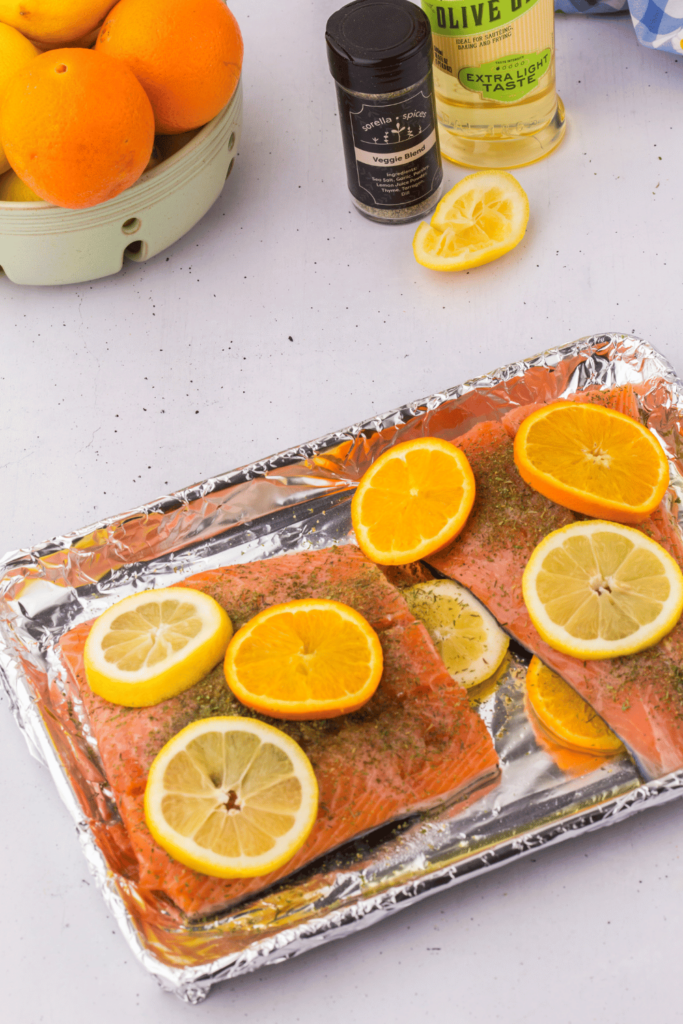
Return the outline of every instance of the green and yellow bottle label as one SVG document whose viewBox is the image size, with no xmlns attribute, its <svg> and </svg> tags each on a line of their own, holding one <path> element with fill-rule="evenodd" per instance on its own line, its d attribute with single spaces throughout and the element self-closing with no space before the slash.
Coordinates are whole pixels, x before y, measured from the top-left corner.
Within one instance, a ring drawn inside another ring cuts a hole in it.
<svg viewBox="0 0 683 1024">
<path fill-rule="evenodd" d="M 421 0 L 423 9 L 431 22 L 435 54 L 434 63 L 437 73 L 454 78 L 454 86 L 473 94 L 473 99 L 510 103 L 518 102 L 537 88 L 552 66 L 554 41 L 554 0 L 485 0 L 467 3 L 460 0 Z"/>
</svg>

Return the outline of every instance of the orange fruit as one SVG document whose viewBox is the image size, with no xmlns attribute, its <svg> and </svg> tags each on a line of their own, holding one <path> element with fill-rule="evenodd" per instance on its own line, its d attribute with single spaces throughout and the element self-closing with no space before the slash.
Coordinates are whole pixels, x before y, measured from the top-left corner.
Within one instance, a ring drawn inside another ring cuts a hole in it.
<svg viewBox="0 0 683 1024">
<path fill-rule="evenodd" d="M 81 45 L 81 37 L 85 36 L 100 25 L 115 0 L 0 0 L 0 22 L 13 26 L 44 49 L 69 45 Z"/>
<path fill-rule="evenodd" d="M 42 199 L 66 208 L 86 208 L 113 198 L 136 181 L 147 165 L 154 144 L 154 118 L 148 98 L 130 69 L 120 62 L 91 50 L 63 48 L 49 51 L 33 59 L 13 77 L 8 86 L 0 114 L 0 139 L 12 167 L 22 180 Z"/>
<path fill-rule="evenodd" d="M 276 718 L 295 720 L 336 717 L 357 710 L 371 698 L 379 683 L 383 668 L 382 648 L 375 632 L 365 619 L 351 607 L 336 601 L 319 599 L 304 599 L 271 606 L 255 616 L 236 633 L 229 644 L 225 658 L 225 676 L 230 689 L 242 703 L 260 712 Z"/>
<path fill-rule="evenodd" d="M 7 85 L 16 72 L 39 54 L 37 47 L 16 29 L 7 24 L 0 22 L 0 104 L 1 104 Z M 10 170 L 10 166 L 0 144 L 0 174 Z"/>
<path fill-rule="evenodd" d="M 530 486 L 553 501 L 574 511 L 598 518 L 625 523 L 640 523 L 660 504 L 669 483 L 669 467 L 664 451 L 654 435 L 630 416 L 598 405 L 556 402 L 537 410 L 523 421 L 515 437 L 514 459 L 521 476 Z"/>
<path fill-rule="evenodd" d="M 570 749 L 608 756 L 625 751 L 623 744 L 585 700 L 557 674 L 545 666 L 535 655 L 528 668 L 526 679 L 526 691 L 532 708 L 540 721 L 557 741 Z"/>
<path fill-rule="evenodd" d="M 420 559 L 448 544 L 462 529 L 472 508 L 475 495 L 475 480 L 469 463 L 463 451 L 447 441 L 437 438 L 422 438 L 399 444 L 385 451 L 362 477 L 352 500 L 351 515 L 357 542 L 366 556 L 376 563 L 388 565 L 406 564 Z"/>
<path fill-rule="evenodd" d="M 221 0 L 120 0 L 107 16 L 96 42 L 96 50 L 122 60 L 130 67 L 147 92 L 154 110 L 157 134 L 176 134 L 199 127 L 215 117 L 231 98 L 239 81 L 243 51 L 242 37 L 236 19 Z"/>
</svg>

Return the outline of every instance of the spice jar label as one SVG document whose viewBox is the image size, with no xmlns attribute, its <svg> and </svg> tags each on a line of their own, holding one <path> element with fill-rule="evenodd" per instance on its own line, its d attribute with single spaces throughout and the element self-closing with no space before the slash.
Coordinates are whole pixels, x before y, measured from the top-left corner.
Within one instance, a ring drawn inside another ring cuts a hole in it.
<svg viewBox="0 0 683 1024">
<path fill-rule="evenodd" d="M 350 145 L 346 145 L 346 153 L 349 187 L 356 198 L 368 206 L 402 208 L 410 206 L 434 192 L 441 182 L 442 175 L 433 101 L 431 89 L 423 87 L 408 95 L 402 95 L 400 99 L 381 103 L 364 100 L 339 90 L 340 108 L 348 120 Z"/>
</svg>

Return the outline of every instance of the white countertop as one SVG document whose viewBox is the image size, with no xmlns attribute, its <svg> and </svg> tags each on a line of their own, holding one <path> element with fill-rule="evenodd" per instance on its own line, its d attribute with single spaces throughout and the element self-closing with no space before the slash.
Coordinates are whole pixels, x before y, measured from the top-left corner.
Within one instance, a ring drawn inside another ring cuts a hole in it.
<svg viewBox="0 0 683 1024">
<path fill-rule="evenodd" d="M 29 289 L 0 278 L 2 435 L 0 549 L 25 547 L 427 394 L 548 347 L 601 331 L 625 331 L 646 338 L 681 371 L 681 211 L 683 58 L 639 48 L 628 17 L 557 17 L 558 85 L 569 115 L 566 140 L 548 160 L 514 172 L 530 196 L 531 216 L 525 240 L 507 257 L 464 275 L 439 275 L 416 265 L 410 247 L 415 226 L 373 225 L 352 209 L 347 193 L 333 86 L 326 64 L 323 26 L 337 4 L 315 0 L 261 4 L 232 0 L 245 38 L 245 119 L 238 160 L 220 200 L 188 236 L 148 263 L 128 263 L 117 276 L 80 286 Z M 0 950 L 6 1019 L 18 1024 L 258 1021 L 274 1024 L 446 1020 L 487 1024 L 553 1020 L 555 1024 L 673 1022 L 680 1012 L 680 920 L 683 913 L 682 805 L 676 802 L 543 852 L 439 894 L 379 925 L 294 960 L 218 986 L 204 1004 L 190 1009 L 160 990 L 136 963 L 92 882 L 69 818 L 46 771 L 31 758 L 2 696 L 0 716 L 0 805 L 3 809 Z M 444 169 L 447 189 L 468 172 L 449 163 Z"/>
</svg>

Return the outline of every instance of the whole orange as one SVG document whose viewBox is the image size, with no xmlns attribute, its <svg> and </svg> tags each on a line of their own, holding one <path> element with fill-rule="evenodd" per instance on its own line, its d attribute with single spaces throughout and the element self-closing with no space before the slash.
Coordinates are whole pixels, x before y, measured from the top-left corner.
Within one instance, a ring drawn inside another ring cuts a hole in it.
<svg viewBox="0 0 683 1024">
<path fill-rule="evenodd" d="M 126 65 L 108 56 L 86 49 L 63 48 L 49 51 L 35 58 L 15 74 L 8 85 L 0 112 L 0 139 L 12 168 L 42 199 L 67 208 L 84 208 L 103 202 L 119 194 L 139 177 L 148 162 L 154 142 L 154 118 L 150 103 L 142 87 Z"/>
<path fill-rule="evenodd" d="M 221 0 L 120 0 L 107 16 L 98 36 L 96 50 L 125 61 L 147 91 L 154 110 L 157 134 L 175 134 L 199 127 L 213 118 L 229 101 L 238 83 L 243 55 L 242 37 L 236 19 Z"/>
</svg>

